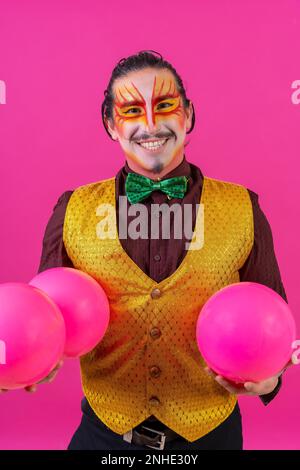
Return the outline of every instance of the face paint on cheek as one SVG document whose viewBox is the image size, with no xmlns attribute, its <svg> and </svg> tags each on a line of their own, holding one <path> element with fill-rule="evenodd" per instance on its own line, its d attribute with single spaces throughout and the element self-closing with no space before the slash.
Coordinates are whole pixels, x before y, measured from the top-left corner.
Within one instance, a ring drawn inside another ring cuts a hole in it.
<svg viewBox="0 0 300 470">
<path fill-rule="evenodd" d="M 144 118 L 132 119 L 118 119 L 116 116 L 115 121 L 115 123 L 116 129 L 120 137 L 123 141 L 127 141 L 128 144 L 132 144 L 131 139 L 131 138 L 136 132 L 139 127 L 140 123 L 141 124 L 143 129 L 145 127 L 144 123 L 145 119 Z"/>
<path fill-rule="evenodd" d="M 146 113 L 143 112 L 132 114 L 128 116 L 124 115 L 129 111 L 125 108 L 121 108 L 115 104 L 114 109 L 114 121 L 117 128 L 118 132 L 122 138 L 125 138 L 129 139 L 136 129 L 138 125 L 144 128 L 147 124 Z M 129 108 L 132 109 L 134 108 Z"/>
<path fill-rule="evenodd" d="M 156 117 L 157 122 L 165 122 L 167 123 L 176 122 L 176 127 L 184 128 L 184 111 L 183 107 L 181 103 L 181 98 L 179 95 L 178 97 L 160 102 L 155 106 L 154 110 Z"/>
</svg>

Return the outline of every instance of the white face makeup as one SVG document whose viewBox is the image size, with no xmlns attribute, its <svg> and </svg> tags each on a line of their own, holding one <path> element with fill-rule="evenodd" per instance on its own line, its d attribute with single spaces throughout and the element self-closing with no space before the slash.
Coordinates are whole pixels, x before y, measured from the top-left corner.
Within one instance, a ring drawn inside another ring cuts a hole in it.
<svg viewBox="0 0 300 470">
<path fill-rule="evenodd" d="M 160 69 L 147 68 L 136 72 L 131 72 L 124 77 L 116 80 L 113 89 L 115 99 L 113 112 L 114 122 L 112 127 L 110 121 L 108 124 L 112 137 L 118 140 L 125 154 L 129 165 L 134 171 L 138 171 L 146 175 L 166 173 L 177 166 L 182 160 L 184 153 L 184 146 L 186 131 L 190 128 L 192 115 L 191 104 L 188 110 L 184 108 L 182 100 L 177 88 L 175 78 L 168 69 Z"/>
</svg>

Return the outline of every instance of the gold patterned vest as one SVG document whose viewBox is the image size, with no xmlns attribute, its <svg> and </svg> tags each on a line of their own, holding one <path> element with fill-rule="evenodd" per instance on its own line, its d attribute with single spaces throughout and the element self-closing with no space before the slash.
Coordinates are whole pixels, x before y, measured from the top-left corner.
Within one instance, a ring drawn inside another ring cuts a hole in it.
<svg viewBox="0 0 300 470">
<path fill-rule="evenodd" d="M 73 193 L 68 203 L 64 222 L 63 239 L 68 254 L 75 268 L 86 272 L 98 281 L 105 290 L 109 300 L 111 317 L 108 329 L 102 341 L 90 352 L 80 358 L 81 376 L 83 390 L 89 403 L 96 414 L 110 429 L 122 435 L 153 414 L 161 421 L 190 442 L 198 439 L 220 425 L 232 412 L 237 400 L 236 396 L 229 393 L 203 371 L 205 364 L 196 344 L 196 322 L 203 304 L 220 288 L 240 280 L 238 271 L 244 264 L 252 248 L 254 236 L 252 205 L 248 191 L 244 186 L 211 178 L 205 176 L 200 200 L 203 212 L 198 209 L 192 242 L 203 233 L 203 246 L 199 249 L 190 249 L 175 272 L 160 282 L 154 281 L 141 270 L 123 249 L 118 236 L 110 236 L 99 238 L 98 229 L 103 220 L 98 207 L 107 203 L 114 209 L 107 212 L 106 221 L 117 232 L 115 204 L 115 177 L 78 187 Z"/>
</svg>

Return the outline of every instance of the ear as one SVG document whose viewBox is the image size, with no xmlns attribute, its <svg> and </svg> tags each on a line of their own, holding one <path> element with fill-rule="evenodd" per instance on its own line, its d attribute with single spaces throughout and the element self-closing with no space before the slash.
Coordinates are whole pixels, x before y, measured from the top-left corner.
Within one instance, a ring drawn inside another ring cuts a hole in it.
<svg viewBox="0 0 300 470">
<path fill-rule="evenodd" d="M 114 140 L 118 140 L 118 135 L 116 131 L 113 123 L 111 119 L 109 119 L 105 118 L 105 122 L 108 130 L 111 135 L 111 136 L 113 139 Z"/>
<path fill-rule="evenodd" d="M 186 126 L 186 130 L 189 131 L 192 125 L 193 109 L 192 103 L 190 100 L 188 108 L 186 108 L 186 113 L 187 119 Z"/>
</svg>

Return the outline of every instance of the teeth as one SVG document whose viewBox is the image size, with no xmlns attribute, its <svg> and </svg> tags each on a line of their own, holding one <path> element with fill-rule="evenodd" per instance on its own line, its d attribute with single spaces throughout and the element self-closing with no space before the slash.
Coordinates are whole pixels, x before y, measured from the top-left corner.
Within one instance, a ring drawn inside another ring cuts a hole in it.
<svg viewBox="0 0 300 470">
<path fill-rule="evenodd" d="M 156 149 L 160 147 L 165 143 L 167 139 L 162 140 L 153 142 L 146 142 L 140 143 L 141 146 L 147 149 Z"/>
</svg>

